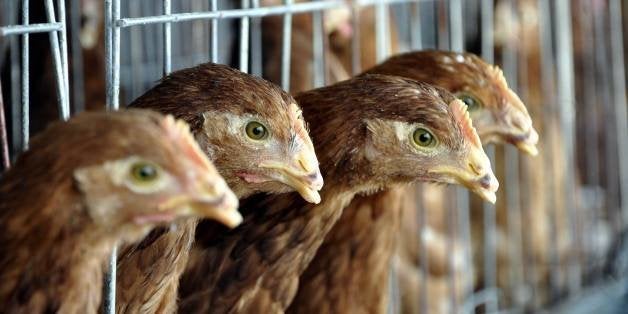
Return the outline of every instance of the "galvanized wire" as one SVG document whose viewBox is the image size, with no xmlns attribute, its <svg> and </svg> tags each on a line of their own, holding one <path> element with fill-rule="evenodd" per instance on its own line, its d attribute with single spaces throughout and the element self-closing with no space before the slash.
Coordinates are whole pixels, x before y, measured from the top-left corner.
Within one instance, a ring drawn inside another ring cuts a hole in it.
<svg viewBox="0 0 628 314">
<path fill-rule="evenodd" d="M 483 222 L 484 254 L 483 265 L 478 265 L 483 268 L 484 289 L 486 296 L 485 310 L 489 313 L 493 313 L 497 311 L 499 305 L 498 301 L 497 286 L 496 251 L 497 244 L 496 219 L 496 210 L 495 205 L 485 202 L 483 204 Z M 481 0 L 480 7 L 480 11 L 481 35 L 480 39 L 481 43 L 481 56 L 487 62 L 492 64 L 494 60 L 494 18 L 493 9 L 494 5 L 493 0 Z M 493 146 L 485 148 L 494 169 L 495 159 L 495 150 Z"/>
<path fill-rule="evenodd" d="M 0 81 L 0 155 L 2 162 L 2 168 L 5 172 L 10 166 L 10 162 L 9 151 L 6 122 L 3 97 L 2 90 L 2 85 Z"/>
</svg>

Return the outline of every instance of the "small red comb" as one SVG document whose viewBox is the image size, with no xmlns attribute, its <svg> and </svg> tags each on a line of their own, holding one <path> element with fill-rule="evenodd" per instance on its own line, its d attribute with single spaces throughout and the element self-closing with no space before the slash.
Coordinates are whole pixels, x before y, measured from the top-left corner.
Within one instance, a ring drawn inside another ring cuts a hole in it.
<svg viewBox="0 0 628 314">
<path fill-rule="evenodd" d="M 175 120 L 170 114 L 164 119 L 162 121 L 162 126 L 170 138 L 181 152 L 193 162 L 203 169 L 211 170 L 213 167 L 207 158 L 205 154 L 200 148 L 191 133 L 188 124 L 181 120 Z"/>
<path fill-rule="evenodd" d="M 463 102 L 458 99 L 451 102 L 450 106 L 453 112 L 455 120 L 457 121 L 462 130 L 464 137 L 471 142 L 474 146 L 480 147 L 481 143 L 480 139 L 473 125 L 468 112 L 467 107 Z"/>
</svg>

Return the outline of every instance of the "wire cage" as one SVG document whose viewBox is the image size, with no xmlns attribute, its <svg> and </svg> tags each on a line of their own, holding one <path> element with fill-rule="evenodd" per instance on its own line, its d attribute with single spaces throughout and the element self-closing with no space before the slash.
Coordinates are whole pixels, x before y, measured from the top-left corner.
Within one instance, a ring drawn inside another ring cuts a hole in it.
<svg viewBox="0 0 628 314">
<path fill-rule="evenodd" d="M 336 34 L 348 28 L 344 72 L 355 75 L 392 55 L 411 50 L 436 49 L 473 52 L 503 68 L 507 81 L 525 103 L 541 136 L 541 153 L 535 158 L 522 156 L 512 147 L 486 147 L 502 185 L 497 205 L 476 204 L 462 188 L 445 188 L 450 196 L 444 204 L 433 205 L 429 187 L 420 184 L 415 194 L 421 210 L 410 215 L 416 255 L 411 267 L 415 281 L 408 283 L 407 273 L 400 272 L 401 254 L 393 258 L 390 269 L 388 313 L 446 313 L 563 311 L 589 313 L 613 306 L 613 302 L 599 302 L 610 295 L 623 297 L 628 263 L 628 249 L 623 245 L 628 215 L 628 121 L 626 96 L 625 53 L 628 5 L 619 0 L 346 0 L 295 1 L 291 0 L 177 0 L 173 1 L 67 0 L 52 1 L 4 0 L 0 1 L 0 68 L 2 75 L 0 98 L 0 137 L 4 170 L 28 145 L 28 139 L 52 119 L 65 119 L 82 110 L 119 109 L 154 85 L 155 81 L 173 71 L 209 61 L 226 64 L 273 81 L 290 92 L 327 85 L 337 80 Z M 115 259 L 113 255 L 103 303 L 106 313 L 115 313 Z M 346 23 L 330 29 L 328 22 L 341 15 Z M 268 36 L 279 38 L 272 50 Z M 432 225 L 436 215 L 445 227 Z"/>
</svg>

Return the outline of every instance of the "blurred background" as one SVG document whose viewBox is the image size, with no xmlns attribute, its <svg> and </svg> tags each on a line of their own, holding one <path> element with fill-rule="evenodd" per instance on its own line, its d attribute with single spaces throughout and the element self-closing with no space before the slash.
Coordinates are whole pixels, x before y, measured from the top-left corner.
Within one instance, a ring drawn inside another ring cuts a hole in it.
<svg viewBox="0 0 628 314">
<path fill-rule="evenodd" d="M 540 155 L 528 158 L 510 147 L 487 147 L 501 186 L 495 207 L 452 187 L 420 185 L 409 199 L 421 205 L 419 211 L 406 213 L 396 256 L 390 267 L 390 313 L 628 313 L 628 237 L 628 123 L 625 74 L 628 25 L 628 2 L 621 0 L 345 0 L 299 1 L 287 0 L 32 0 L 0 0 L 0 146 L 2 170 L 7 168 L 17 155 L 28 147 L 28 138 L 56 119 L 63 119 L 83 110 L 118 109 L 152 87 L 165 73 L 213 60 L 271 80 L 292 93 L 344 80 L 395 54 L 412 50 L 437 49 L 472 52 L 503 68 L 507 81 L 526 104 L 540 135 Z"/>
</svg>

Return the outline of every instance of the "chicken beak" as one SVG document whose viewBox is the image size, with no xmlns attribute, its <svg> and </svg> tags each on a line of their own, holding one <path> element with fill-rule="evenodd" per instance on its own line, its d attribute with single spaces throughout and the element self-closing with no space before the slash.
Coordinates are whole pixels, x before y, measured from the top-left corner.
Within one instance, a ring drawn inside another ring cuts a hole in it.
<svg viewBox="0 0 628 314">
<path fill-rule="evenodd" d="M 460 167 L 443 166 L 435 168 L 432 172 L 438 174 L 452 176 L 455 182 L 464 186 L 481 197 L 483 199 L 494 204 L 496 201 L 496 194 L 499 184 L 491 168 L 490 161 L 484 152 L 481 148 L 472 147 L 469 151 L 466 159 L 466 164 Z"/>
<path fill-rule="evenodd" d="M 223 192 L 217 197 L 209 196 L 216 193 L 209 193 L 201 191 L 196 196 L 191 198 L 189 205 L 194 214 L 210 219 L 215 220 L 230 228 L 233 228 L 237 226 L 242 222 L 243 218 L 237 210 L 238 206 L 238 199 L 234 193 L 223 183 Z"/>
<path fill-rule="evenodd" d="M 522 138 L 518 141 L 514 141 L 514 145 L 520 150 L 531 156 L 538 156 L 538 151 L 537 144 L 539 139 L 539 135 L 533 127 L 531 127 L 530 131 Z"/>
<path fill-rule="evenodd" d="M 318 162 L 314 154 L 304 150 L 297 154 L 288 167 L 284 163 L 276 162 L 263 162 L 259 167 L 273 169 L 277 170 L 279 175 L 278 180 L 283 183 L 293 188 L 308 202 L 318 204 L 321 200 L 319 192 L 322 188 L 323 184 L 323 179 L 318 166 Z"/>
<path fill-rule="evenodd" d="M 466 169 L 463 169 L 458 176 L 458 178 L 461 184 L 487 201 L 494 204 L 496 201 L 496 191 L 498 190 L 499 184 L 491 168 L 490 160 L 481 147 L 472 147 L 469 152 L 467 158 L 467 164 Z"/>
<path fill-rule="evenodd" d="M 237 210 L 238 206 L 238 199 L 234 193 L 229 189 L 224 181 L 221 178 L 220 181 L 213 183 L 207 183 L 199 184 L 192 188 L 185 194 L 173 197 L 160 206 L 161 211 L 174 212 L 179 215 L 194 216 L 215 220 L 230 228 L 234 228 L 242 222 L 243 218 Z"/>
</svg>

